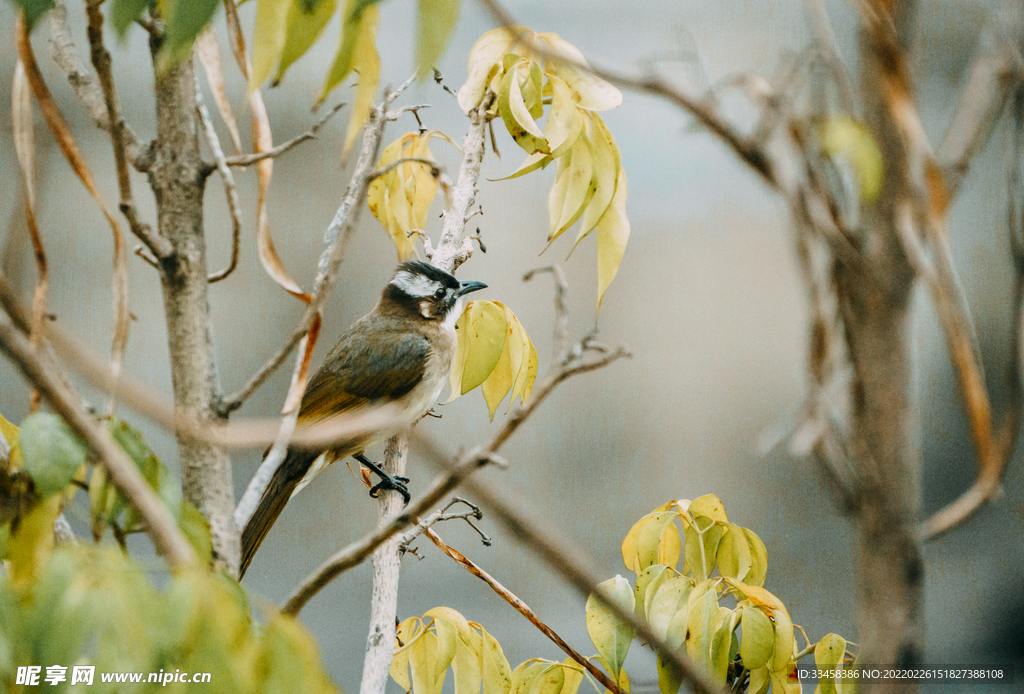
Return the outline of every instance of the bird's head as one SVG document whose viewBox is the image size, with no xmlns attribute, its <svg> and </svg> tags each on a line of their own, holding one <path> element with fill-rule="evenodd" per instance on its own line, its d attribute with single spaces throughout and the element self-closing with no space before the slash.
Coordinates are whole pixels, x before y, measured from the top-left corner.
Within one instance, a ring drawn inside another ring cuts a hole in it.
<svg viewBox="0 0 1024 694">
<path fill-rule="evenodd" d="M 422 261 L 414 261 L 400 264 L 394 277 L 384 290 L 382 301 L 392 302 L 424 319 L 434 321 L 457 320 L 463 310 L 463 298 L 466 294 L 488 287 L 484 283 L 472 281 L 461 282 L 450 274 Z"/>
</svg>

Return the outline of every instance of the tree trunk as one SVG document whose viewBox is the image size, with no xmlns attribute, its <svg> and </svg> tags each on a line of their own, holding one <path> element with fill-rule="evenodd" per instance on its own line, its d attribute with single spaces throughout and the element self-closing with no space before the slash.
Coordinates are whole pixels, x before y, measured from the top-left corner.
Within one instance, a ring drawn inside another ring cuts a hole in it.
<svg viewBox="0 0 1024 694">
<path fill-rule="evenodd" d="M 194 73 L 191 60 L 187 60 L 156 75 L 157 138 L 154 143 L 154 163 L 150 172 L 150 181 L 156 200 L 159 234 L 171 242 L 174 251 L 162 264 L 161 274 L 167 323 L 175 405 L 179 411 L 193 418 L 210 421 L 217 416 L 215 406 L 221 394 L 215 359 L 209 310 L 206 256 L 203 223 L 204 178 L 197 130 Z M 239 561 L 239 535 L 233 519 L 234 503 L 230 458 L 224 450 L 179 433 L 178 442 L 184 496 L 199 508 L 210 524 L 215 561 L 231 574 L 236 574 Z"/>
<path fill-rule="evenodd" d="M 900 207 L 916 201 L 914 153 L 907 149 L 906 120 L 897 107 L 912 102 L 906 54 L 911 32 L 913 3 L 880 0 L 874 4 L 879 17 L 891 18 L 893 23 L 861 30 L 861 81 L 865 119 L 884 157 L 885 179 L 882 195 L 865 215 L 862 242 L 864 268 L 837 267 L 837 281 L 851 363 L 852 447 L 857 467 L 859 488 L 857 492 L 861 563 L 858 571 L 861 659 L 862 664 L 913 667 L 920 659 L 922 636 L 921 616 L 923 577 L 922 547 L 918 532 L 921 504 L 920 484 L 922 468 L 918 438 L 917 404 L 914 392 L 912 317 L 914 275 L 900 244 L 895 225 Z M 912 680 L 885 680 L 864 688 L 874 692 L 913 692 L 917 689 Z"/>
</svg>

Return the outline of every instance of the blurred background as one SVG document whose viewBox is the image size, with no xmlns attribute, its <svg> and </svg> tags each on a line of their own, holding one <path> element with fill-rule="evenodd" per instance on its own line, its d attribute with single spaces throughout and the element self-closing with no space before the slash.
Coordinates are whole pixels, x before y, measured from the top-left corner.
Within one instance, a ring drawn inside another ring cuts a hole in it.
<svg viewBox="0 0 1024 694">
<path fill-rule="evenodd" d="M 769 550 L 767 588 L 780 597 L 813 640 L 833 630 L 857 642 L 854 536 L 814 462 L 758 448 L 759 437 L 797 412 L 804 392 L 806 308 L 785 207 L 752 173 L 680 111 L 658 100 L 626 92 L 622 106 L 604 118 L 620 146 L 630 183 L 631 243 L 599 315 L 600 339 L 629 347 L 634 358 L 564 383 L 502 451 L 512 466 L 482 473 L 571 540 L 609 577 L 624 572 L 619 544 L 635 520 L 670 499 L 717 493 L 733 521 L 757 531 Z M 652 65 L 696 91 L 737 72 L 755 71 L 770 78 L 811 40 L 802 1 L 666 0 L 645 3 L 509 1 L 506 6 L 530 29 L 556 32 L 598 63 L 636 69 Z M 964 526 L 926 546 L 926 662 L 977 663 L 1023 659 L 1024 475 L 1016 455 L 1001 499 Z M 551 361 L 552 284 L 546 275 L 524 285 L 524 271 L 561 262 L 570 280 L 573 334 L 583 336 L 597 321 L 594 240 L 585 241 L 568 261 L 569 237 L 538 258 L 546 239 L 551 169 L 507 182 L 481 181 L 479 225 L 488 253 L 476 253 L 459 274 L 491 285 L 484 297 L 508 303 L 529 331 L 540 353 L 542 373 Z M 36 125 L 38 210 L 51 273 L 49 310 L 96 353 L 108 354 L 112 331 L 110 229 L 64 160 L 37 112 Z M 1005 220 L 1006 120 L 975 163 L 951 214 L 952 242 L 980 334 L 990 386 L 998 383 L 1008 360 L 1011 265 Z M 293 500 L 268 536 L 243 583 L 253 594 L 278 603 L 328 555 L 374 527 L 377 506 L 344 466 L 337 464 Z M 304 308 L 267 278 L 255 254 L 255 173 L 237 171 L 245 223 L 240 268 L 210 291 L 221 384 L 234 391 L 285 341 Z M 300 285 L 311 286 L 323 235 L 349 180 L 340 156 L 347 108 L 315 139 L 276 161 L 269 199 L 270 221 L 281 257 Z M 926 510 L 936 510 L 970 485 L 974 468 L 970 439 L 939 326 L 923 292 L 916 334 Z M 406 555 L 400 587 L 400 619 L 446 604 L 488 627 L 514 665 L 532 656 L 562 659 L 556 648 L 484 585 L 426 543 L 419 559 Z M 933 142 L 943 133 L 991 3 L 938 0 L 921 4 L 915 66 L 921 110 Z M 438 528 L 443 537 L 505 584 L 580 652 L 593 652 L 584 627 L 584 600 L 486 516 L 481 526 L 495 539 L 491 548 L 460 524 Z M 300 617 L 317 639 L 330 674 L 345 692 L 358 689 L 369 613 L 369 563 L 338 578 L 306 607 Z M 348 324 L 370 310 L 397 262 L 394 246 L 377 221 L 365 210 L 325 314 L 316 364 Z M 130 262 L 133 323 L 124 372 L 169 399 L 171 390 L 161 292 L 156 273 L 135 256 Z M 35 276 L 10 125 L 9 89 L 0 91 L 0 261 L 28 303 Z M 291 68 L 280 87 L 263 91 L 277 143 L 302 132 L 318 117 L 310 111 L 336 47 L 337 17 L 312 52 Z M 116 80 L 127 120 L 143 140 L 154 133 L 152 74 L 145 33 L 136 27 L 121 44 L 110 34 Z M 111 149 L 49 61 L 46 20 L 33 38 L 42 70 L 109 202 L 117 198 Z M 414 15 L 410 0 L 383 2 L 380 33 L 383 84 L 398 85 L 413 71 Z M 451 451 L 475 445 L 501 422 L 489 423 L 481 394 L 472 392 L 420 425 Z M 494 22 L 467 0 L 454 38 L 439 67 L 453 91 L 464 81 L 469 47 Z M 429 80 L 406 91 L 401 103 L 430 103 L 422 121 L 461 142 L 467 123 L 453 97 Z M 206 190 L 207 238 L 211 271 L 228 262 L 231 232 L 221 182 L 213 175 Z M 27 414 L 29 390 L 9 363 L 0 360 L 0 414 L 17 423 Z M 236 415 L 270 417 L 281 409 L 291 368 L 285 366 Z M 841 52 L 856 70 L 856 3 L 828 2 Z M 637 691 L 657 691 L 653 654 L 635 643 L 626 665 Z M 496 179 L 517 169 L 525 155 L 499 131 L 500 160 L 488 151 L 483 178 Z M 176 446 L 168 434 L 125 409 L 121 410 L 175 470 Z M 245 85 L 222 43 L 229 93 L 248 145 Z M 239 497 L 261 459 L 255 450 L 234 456 L 235 491 Z M 414 457 L 410 464 L 413 494 L 426 488 L 435 471 Z M 439 141 L 431 148 L 454 180 L 460 155 Z M 155 218 L 144 178 L 135 175 L 136 200 L 146 219 Z M 9 84 L 15 60 L 13 41 L 0 52 L 0 83 Z M 86 61 L 83 10 L 70 2 L 81 60 Z M 387 143 L 416 126 L 410 117 L 388 127 Z M 88 536 L 83 505 L 68 512 L 79 535 Z M 0 2 L 0 26 L 13 27 L 13 4 Z M 244 28 L 251 32 L 253 3 L 241 7 Z M 731 116 L 749 116 L 741 103 L 725 100 Z M 353 98 L 343 87 L 328 102 Z M 148 539 L 133 539 L 147 553 Z"/>
</svg>

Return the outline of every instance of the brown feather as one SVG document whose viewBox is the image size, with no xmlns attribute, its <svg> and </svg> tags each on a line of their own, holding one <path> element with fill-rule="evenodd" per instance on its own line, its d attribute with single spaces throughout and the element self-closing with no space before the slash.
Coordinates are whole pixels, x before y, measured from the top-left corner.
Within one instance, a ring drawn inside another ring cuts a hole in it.
<svg viewBox="0 0 1024 694">
<path fill-rule="evenodd" d="M 254 555 L 269 530 L 286 505 L 294 490 L 319 454 L 315 451 L 289 449 L 287 456 L 278 468 L 263 495 L 257 508 L 244 527 L 241 538 L 241 561 L 239 573 L 239 581 L 243 577 Z"/>
</svg>

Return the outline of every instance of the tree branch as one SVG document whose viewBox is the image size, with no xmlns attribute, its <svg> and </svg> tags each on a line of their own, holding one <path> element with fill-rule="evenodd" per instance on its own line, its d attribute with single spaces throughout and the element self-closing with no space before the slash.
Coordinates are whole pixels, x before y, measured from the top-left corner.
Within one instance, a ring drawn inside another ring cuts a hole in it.
<svg viewBox="0 0 1024 694">
<path fill-rule="evenodd" d="M 968 79 L 937 152 L 937 159 L 945 174 L 945 186 L 951 199 L 956 195 L 974 157 L 987 142 L 1010 94 L 1021 81 L 1021 51 L 1024 46 L 1024 20 L 1020 0 L 1006 0 L 999 11 L 991 14 L 983 30 L 980 50 L 970 67 Z"/>
<path fill-rule="evenodd" d="M 296 146 L 311 139 L 316 139 L 318 131 L 325 125 L 330 118 L 343 108 L 346 104 L 342 102 L 333 107 L 323 116 L 307 131 L 286 141 L 271 149 L 256 153 L 226 157 L 225 162 L 227 166 L 246 167 L 256 164 L 263 160 L 276 158 L 284 154 Z M 207 168 L 206 173 L 211 173 L 217 166 Z"/>
<path fill-rule="evenodd" d="M 227 165 L 225 157 L 209 113 L 202 99 L 201 91 L 197 79 L 196 84 L 196 103 L 197 113 L 206 139 L 214 156 L 224 187 L 232 223 L 232 248 L 229 264 L 225 269 L 210 275 L 207 280 L 212 283 L 222 280 L 229 276 L 237 267 L 240 251 L 240 240 L 242 224 L 241 217 L 241 208 L 233 175 Z"/>
<path fill-rule="evenodd" d="M 0 348 L 15 364 L 62 418 L 96 453 L 100 461 L 108 471 L 112 482 L 139 511 L 144 520 L 147 531 L 159 551 L 166 557 L 174 568 L 195 564 L 197 559 L 191 546 L 177 527 L 172 515 L 149 487 L 136 466 L 114 442 L 105 426 L 96 422 L 69 388 L 39 358 L 26 337 L 20 333 L 5 312 L 0 315 Z"/>
<path fill-rule="evenodd" d="M 97 87 L 92 76 L 84 65 L 80 62 L 67 25 L 67 8 L 64 0 L 54 0 L 54 7 L 49 13 L 51 28 L 50 47 L 53 60 L 65 75 L 70 85 L 98 127 L 113 135 L 111 121 L 117 123 L 117 119 L 112 120 L 104 95 Z M 125 155 L 135 169 L 141 172 L 147 172 L 153 158 L 150 151 L 139 142 L 131 128 L 121 119 L 120 123 L 121 137 Z"/>
</svg>

